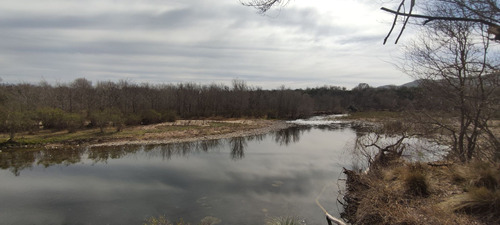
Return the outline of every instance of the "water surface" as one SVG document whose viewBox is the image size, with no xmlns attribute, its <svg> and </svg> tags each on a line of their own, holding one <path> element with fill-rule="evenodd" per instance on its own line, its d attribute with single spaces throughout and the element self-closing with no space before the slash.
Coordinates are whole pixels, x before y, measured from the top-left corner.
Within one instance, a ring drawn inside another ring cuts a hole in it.
<svg viewBox="0 0 500 225">
<path fill-rule="evenodd" d="M 209 141 L 153 146 L 131 146 L 100 148 L 5 152 L 0 153 L 0 220 L 2 224 L 142 224 L 147 217 L 163 215 L 174 220 L 180 218 L 195 224 L 208 215 L 221 219 L 223 224 L 262 224 L 271 217 L 291 215 L 301 219 L 304 224 L 326 224 L 323 212 L 315 203 L 316 198 L 321 192 L 320 203 L 335 216 L 339 216 L 339 207 L 336 202 L 338 189 L 337 182 L 343 167 L 350 167 L 351 163 L 348 151 L 356 134 L 351 128 L 338 124 L 331 124 L 327 126 L 315 127 L 300 126 L 264 135 Z"/>
</svg>

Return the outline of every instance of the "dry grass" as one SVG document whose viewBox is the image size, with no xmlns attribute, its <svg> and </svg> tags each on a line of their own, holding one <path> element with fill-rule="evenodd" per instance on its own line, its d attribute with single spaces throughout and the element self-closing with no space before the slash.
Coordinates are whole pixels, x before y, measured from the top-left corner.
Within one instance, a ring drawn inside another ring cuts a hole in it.
<svg viewBox="0 0 500 225">
<path fill-rule="evenodd" d="M 261 120 L 233 120 L 225 121 L 203 120 L 177 120 L 179 121 L 152 125 L 124 127 L 121 132 L 116 132 L 116 128 L 110 127 L 105 129 L 103 134 L 98 128 L 81 130 L 71 133 L 67 131 L 58 131 L 42 130 L 34 134 L 22 133 L 16 135 L 16 141 L 19 145 L 38 146 L 69 144 L 73 145 L 78 144 L 115 142 L 116 141 L 142 141 L 155 140 L 178 139 L 197 137 L 202 137 L 210 135 L 218 135 L 260 128 L 271 125 L 269 121 Z M 8 140 L 8 134 L 0 134 L 0 142 Z"/>
<path fill-rule="evenodd" d="M 428 179 L 425 173 L 425 170 L 421 163 L 416 163 L 407 166 L 406 171 L 402 174 L 403 182 L 404 180 L 405 193 L 415 196 L 425 197 L 430 194 Z"/>
<path fill-rule="evenodd" d="M 300 221 L 297 219 L 293 217 L 275 217 L 277 218 L 272 218 L 267 221 L 266 224 L 267 225 L 301 225 Z"/>
<path fill-rule="evenodd" d="M 463 192 L 452 196 L 441 203 L 440 206 L 448 211 L 462 213 L 470 215 L 475 215 L 481 217 L 485 221 L 491 223 L 500 223 L 500 171 L 491 164 L 482 162 L 474 162 L 465 166 L 455 166 L 453 171 L 450 171 L 451 181 L 460 186 L 463 190 Z"/>
<path fill-rule="evenodd" d="M 169 221 L 164 214 L 159 216 L 155 217 L 154 216 L 150 217 L 145 220 L 144 225 L 190 225 L 190 223 L 185 222 L 182 218 L 174 222 Z M 213 225 L 218 224 L 222 221 L 221 220 L 217 218 L 209 216 L 207 216 L 200 221 L 199 225 Z"/>
<path fill-rule="evenodd" d="M 472 215 L 476 215 L 480 216 L 486 220 L 496 224 L 500 224 L 500 190 L 491 190 L 485 187 L 478 188 L 473 188 L 467 192 L 449 199 L 440 205 L 444 208 L 451 210 L 449 211 L 464 213 Z"/>
<path fill-rule="evenodd" d="M 345 117 L 340 118 L 342 119 L 351 120 L 361 120 L 373 122 L 387 121 L 388 120 L 400 119 L 404 117 L 404 113 L 400 112 L 382 111 L 368 111 L 364 112 L 358 112 L 352 113 Z"/>
<path fill-rule="evenodd" d="M 358 177 L 357 185 L 365 187 L 348 197 L 357 199 L 359 204 L 355 214 L 349 222 L 356 224 L 496 224 L 500 218 L 498 185 L 494 191 L 475 181 L 482 180 L 481 169 L 475 170 L 472 165 L 430 166 L 426 164 L 394 162 L 388 166 Z M 492 175 L 496 177 L 500 172 L 498 171 Z M 349 190 L 356 190 L 352 186 Z"/>
</svg>

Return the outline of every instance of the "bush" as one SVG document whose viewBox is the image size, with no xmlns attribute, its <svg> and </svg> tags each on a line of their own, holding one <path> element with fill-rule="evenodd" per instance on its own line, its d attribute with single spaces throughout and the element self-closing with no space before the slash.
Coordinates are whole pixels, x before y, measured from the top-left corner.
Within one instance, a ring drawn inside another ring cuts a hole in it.
<svg viewBox="0 0 500 225">
<path fill-rule="evenodd" d="M 403 123 L 403 122 L 398 120 L 396 121 L 385 121 L 383 124 L 383 128 L 382 126 L 383 132 L 390 134 L 399 133 L 400 133 L 406 130 L 407 129 Z"/>
<path fill-rule="evenodd" d="M 60 130 L 67 129 L 71 132 L 73 132 L 77 129 L 82 127 L 83 123 L 83 118 L 81 115 L 74 113 L 68 113 L 58 108 L 54 108 L 46 107 L 37 110 L 36 115 L 37 113 L 36 119 L 41 122 L 44 128 L 49 129 L 55 129 Z"/>
<path fill-rule="evenodd" d="M 83 119 L 81 115 L 72 113 L 65 113 L 62 118 L 64 124 L 64 128 L 68 129 L 69 132 L 72 133 L 76 131 L 77 129 L 82 127 L 83 123 Z"/>
<path fill-rule="evenodd" d="M 175 122 L 177 120 L 177 116 L 175 111 L 170 110 L 165 112 L 164 112 L 161 117 L 162 117 L 162 120 L 168 122 Z"/>
<path fill-rule="evenodd" d="M 129 114 L 125 116 L 124 121 L 125 125 L 140 125 L 141 123 L 142 117 L 140 115 L 134 114 Z"/>
<path fill-rule="evenodd" d="M 408 169 L 404 175 L 404 183 L 406 191 L 406 193 L 415 196 L 422 196 L 424 197 L 429 195 L 429 187 L 426 175 L 425 176 L 424 170 L 421 164 L 418 163 L 414 165 L 410 165 Z"/>
<path fill-rule="evenodd" d="M 160 215 L 162 216 L 154 217 L 153 216 L 148 218 L 147 218 L 144 224 L 145 225 L 172 225 L 172 223 L 170 223 L 164 215 Z"/>
<path fill-rule="evenodd" d="M 161 215 L 157 217 L 150 217 L 146 219 L 144 225 L 190 225 L 189 223 L 185 222 L 181 219 L 173 223 L 168 220 L 164 215 Z M 217 218 L 209 216 L 207 216 L 200 221 L 199 225 L 213 225 L 217 224 L 221 222 L 221 220 Z"/>
<path fill-rule="evenodd" d="M 109 121 L 108 115 L 103 111 L 93 111 L 90 116 L 91 124 L 93 127 L 95 126 L 100 128 L 100 132 L 103 133 L 104 133 L 104 128 L 108 125 Z"/>
<path fill-rule="evenodd" d="M 31 111 L 0 111 L 0 130 L 9 132 L 10 136 L 8 141 L 14 141 L 15 134 L 18 132 L 27 131 L 33 131 L 37 123 L 32 118 L 34 117 Z"/>
<path fill-rule="evenodd" d="M 117 110 L 107 110 L 110 122 L 112 123 L 113 127 L 115 127 L 117 132 L 120 132 L 122 128 L 125 123 L 125 119 L 121 111 Z"/>
<path fill-rule="evenodd" d="M 110 124 L 111 124 L 116 127 L 118 132 L 120 131 L 125 121 L 123 114 L 119 110 L 115 109 L 104 109 L 106 110 L 98 111 L 94 111 L 92 112 L 90 117 L 92 126 L 96 126 L 100 128 L 101 133 L 105 132 L 104 131 L 104 128 Z"/>
<path fill-rule="evenodd" d="M 66 113 L 61 109 L 57 108 L 44 107 L 46 108 L 37 109 L 37 119 L 41 121 L 44 128 L 51 129 L 65 129 L 67 126 L 63 119 L 64 118 Z"/>
<path fill-rule="evenodd" d="M 154 124 L 163 122 L 162 117 L 162 115 L 158 112 L 152 109 L 147 110 L 143 111 L 142 115 L 141 122 L 143 125 Z"/>
<path fill-rule="evenodd" d="M 302 224 L 295 218 L 289 217 L 276 217 L 278 218 L 273 218 L 267 221 L 266 224 L 267 225 L 298 225 Z"/>
</svg>

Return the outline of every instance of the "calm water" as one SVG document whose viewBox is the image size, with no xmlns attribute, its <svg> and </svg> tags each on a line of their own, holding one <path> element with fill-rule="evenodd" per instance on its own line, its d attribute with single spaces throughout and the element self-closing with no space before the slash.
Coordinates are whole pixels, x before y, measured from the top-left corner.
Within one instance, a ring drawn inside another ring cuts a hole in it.
<svg viewBox="0 0 500 225">
<path fill-rule="evenodd" d="M 182 218 L 194 225 L 207 215 L 221 219 L 223 224 L 263 224 L 271 217 L 292 215 L 304 220 L 304 224 L 326 224 L 323 212 L 314 202 L 325 186 L 325 191 L 321 194 L 320 202 L 333 216 L 338 216 L 341 206 L 337 205 L 337 180 L 341 174 L 343 167 L 351 167 L 351 157 L 348 153 L 356 134 L 351 128 L 341 125 L 331 125 L 319 127 L 296 127 L 260 136 L 168 145 L 33 151 L 0 152 L 0 224 L 142 224 L 146 217 L 164 215 L 172 219 Z"/>
</svg>

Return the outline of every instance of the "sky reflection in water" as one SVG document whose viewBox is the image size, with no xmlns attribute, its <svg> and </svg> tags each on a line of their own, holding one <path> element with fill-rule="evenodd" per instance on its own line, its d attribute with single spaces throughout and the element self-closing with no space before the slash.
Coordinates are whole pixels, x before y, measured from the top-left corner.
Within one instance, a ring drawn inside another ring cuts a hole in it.
<svg viewBox="0 0 500 225">
<path fill-rule="evenodd" d="M 210 141 L 153 146 L 144 146 L 34 151 L 0 152 L 0 202 L 0 222 L 7 224 L 140 224 L 149 216 L 165 215 L 173 219 L 181 218 L 195 224 L 208 215 L 222 219 L 222 224 L 263 224 L 269 217 L 293 215 L 305 220 L 307 224 L 325 224 L 324 214 L 315 204 L 315 199 L 324 186 L 328 186 L 320 201 L 332 214 L 338 216 L 337 195 L 337 184 L 342 168 L 351 166 L 351 158 L 345 149 L 349 149 L 356 134 L 351 128 L 336 124 L 322 127 L 296 127 L 265 135 Z"/>
</svg>

